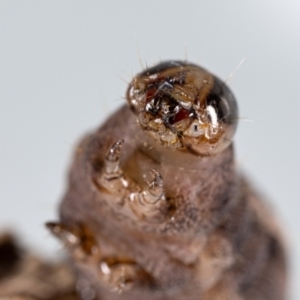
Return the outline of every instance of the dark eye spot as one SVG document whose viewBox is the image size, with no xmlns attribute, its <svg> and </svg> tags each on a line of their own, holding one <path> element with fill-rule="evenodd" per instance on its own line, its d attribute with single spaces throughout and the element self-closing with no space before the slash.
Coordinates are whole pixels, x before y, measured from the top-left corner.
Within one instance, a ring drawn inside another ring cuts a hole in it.
<svg viewBox="0 0 300 300">
<path fill-rule="evenodd" d="M 189 118 L 190 111 L 186 109 L 182 108 L 180 108 L 178 112 L 173 116 L 169 118 L 169 123 L 172 125 L 177 123 L 187 118 Z"/>
<path fill-rule="evenodd" d="M 146 102 L 150 102 L 153 98 L 157 90 L 157 87 L 156 89 L 153 85 L 151 88 L 150 86 L 147 90 L 146 95 Z"/>
</svg>

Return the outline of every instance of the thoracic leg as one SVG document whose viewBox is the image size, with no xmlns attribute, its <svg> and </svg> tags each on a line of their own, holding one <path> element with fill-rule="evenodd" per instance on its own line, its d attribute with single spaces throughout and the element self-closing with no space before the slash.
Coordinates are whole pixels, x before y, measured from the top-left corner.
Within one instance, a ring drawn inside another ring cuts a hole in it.
<svg viewBox="0 0 300 300">
<path fill-rule="evenodd" d="M 125 141 L 121 140 L 117 140 L 108 150 L 104 158 L 104 165 L 102 170 L 97 179 L 97 184 L 100 186 L 101 190 L 107 194 L 113 195 L 113 197 L 106 197 L 110 205 L 114 206 L 113 201 L 117 206 L 119 213 L 122 206 L 128 206 L 138 218 L 152 222 L 161 222 L 165 220 L 166 216 L 167 204 L 164 187 L 163 179 L 160 173 L 155 170 L 151 170 L 151 174 L 153 178 L 151 182 L 147 182 L 147 188 L 141 188 L 126 175 L 121 168 L 120 163 L 120 158 L 122 147 Z"/>
</svg>

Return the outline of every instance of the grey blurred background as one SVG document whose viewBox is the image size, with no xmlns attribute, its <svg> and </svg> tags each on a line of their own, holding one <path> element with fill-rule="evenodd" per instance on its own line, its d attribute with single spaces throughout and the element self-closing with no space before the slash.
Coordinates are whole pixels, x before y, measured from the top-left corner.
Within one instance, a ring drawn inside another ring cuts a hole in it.
<svg viewBox="0 0 300 300">
<path fill-rule="evenodd" d="M 191 61 L 202 65 L 225 80 L 245 57 L 244 63 L 238 69 L 229 83 L 239 102 L 241 120 L 236 138 L 237 162 L 269 200 L 284 226 L 290 250 L 292 275 L 291 299 L 299 299 L 300 287 L 300 199 L 299 190 L 300 160 L 299 156 L 300 102 L 300 2 L 296 1 L 80 1 L 2 1 L 0 6 L 0 228 L 12 228 L 18 232 L 23 242 L 44 255 L 54 257 L 62 253 L 61 247 L 46 231 L 43 224 L 48 220 L 56 220 L 57 214 L 56 209 L 65 187 L 66 173 L 74 145 L 83 134 L 99 125 L 113 111 L 122 104 L 127 82 L 137 72 L 141 70 L 139 59 L 148 66 L 163 60 L 187 58 Z"/>
</svg>

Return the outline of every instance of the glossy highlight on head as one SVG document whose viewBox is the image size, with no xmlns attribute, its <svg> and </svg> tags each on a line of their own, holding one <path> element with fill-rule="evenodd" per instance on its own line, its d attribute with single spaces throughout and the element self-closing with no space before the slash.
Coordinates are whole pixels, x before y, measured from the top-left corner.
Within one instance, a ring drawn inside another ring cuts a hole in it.
<svg viewBox="0 0 300 300">
<path fill-rule="evenodd" d="M 218 78 L 199 66 L 189 63 L 181 61 L 167 61 L 161 63 L 142 72 L 135 76 L 129 86 L 127 92 L 127 99 L 130 106 L 137 118 L 139 124 L 152 138 L 166 147 L 172 150 L 188 151 L 196 155 L 203 156 L 212 155 L 218 153 L 224 149 L 230 144 L 237 125 L 238 111 L 236 100 L 227 85 Z"/>
</svg>

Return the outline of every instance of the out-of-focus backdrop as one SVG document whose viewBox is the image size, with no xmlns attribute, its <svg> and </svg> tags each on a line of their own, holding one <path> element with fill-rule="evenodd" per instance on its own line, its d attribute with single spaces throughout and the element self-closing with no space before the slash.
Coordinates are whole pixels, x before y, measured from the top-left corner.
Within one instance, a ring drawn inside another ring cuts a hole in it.
<svg viewBox="0 0 300 300">
<path fill-rule="evenodd" d="M 0 3 L 0 228 L 13 228 L 20 236 L 23 242 L 36 251 L 52 257 L 62 253 L 61 247 L 44 228 L 45 221 L 57 219 L 57 206 L 65 187 L 67 170 L 74 145 L 84 133 L 97 127 L 111 112 L 124 103 L 123 97 L 126 89 L 126 81 L 130 81 L 132 75 L 141 70 L 141 63 L 149 66 L 162 60 L 186 58 L 207 68 L 225 80 L 233 72 L 233 76 L 229 82 L 239 102 L 241 120 L 235 140 L 239 166 L 251 177 L 257 186 L 268 198 L 283 224 L 291 255 L 291 299 L 299 299 L 300 265 L 300 138 L 300 1 L 294 1 L 137 1 L 4 1 Z M 244 58 L 244 63 L 235 70 Z"/>
</svg>

